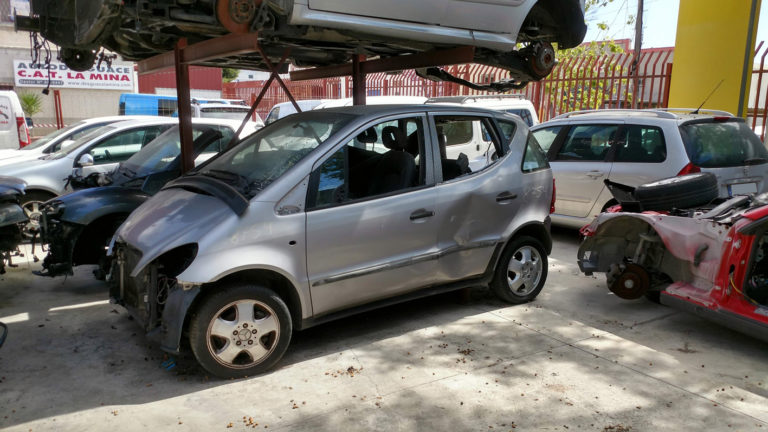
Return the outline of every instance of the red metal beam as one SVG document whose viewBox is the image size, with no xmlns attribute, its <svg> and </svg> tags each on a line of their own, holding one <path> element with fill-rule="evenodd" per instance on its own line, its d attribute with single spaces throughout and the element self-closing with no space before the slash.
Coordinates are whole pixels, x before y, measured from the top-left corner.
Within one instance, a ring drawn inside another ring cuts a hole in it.
<svg viewBox="0 0 768 432">
<path fill-rule="evenodd" d="M 469 63 L 474 60 L 474 47 L 459 47 L 452 49 L 430 51 L 417 54 L 392 57 L 360 62 L 360 69 L 362 73 L 367 74 L 397 71 L 427 67 Z M 343 76 L 349 76 L 353 74 L 353 63 L 348 63 L 343 65 L 324 67 L 290 72 L 290 80 L 296 81 Z"/>
<path fill-rule="evenodd" d="M 366 101 L 366 80 L 365 78 L 366 74 L 361 67 L 364 62 L 364 56 L 360 55 L 356 55 L 353 57 L 352 70 L 353 92 L 353 105 L 365 105 Z"/>
<path fill-rule="evenodd" d="M 182 53 L 187 44 L 186 38 L 181 38 L 177 43 L 173 52 L 175 61 L 176 80 L 179 122 L 181 161 L 182 174 L 194 168 L 193 141 L 191 119 L 191 107 L 189 77 L 189 65 L 182 62 Z"/>
<path fill-rule="evenodd" d="M 193 64 L 208 61 L 213 59 L 257 52 L 258 48 L 258 33 L 249 33 L 247 34 L 230 34 L 216 38 L 210 39 L 190 45 L 186 45 L 181 51 L 180 60 L 182 64 Z M 174 50 L 145 59 L 138 62 L 138 74 L 150 73 L 176 66 L 176 55 Z"/>
</svg>

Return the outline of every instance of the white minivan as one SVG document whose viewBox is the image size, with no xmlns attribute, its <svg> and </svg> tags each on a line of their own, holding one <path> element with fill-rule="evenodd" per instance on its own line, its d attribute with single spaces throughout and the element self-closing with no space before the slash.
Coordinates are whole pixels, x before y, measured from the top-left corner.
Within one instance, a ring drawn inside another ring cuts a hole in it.
<svg viewBox="0 0 768 432">
<path fill-rule="evenodd" d="M 23 111 L 17 94 L 11 90 L 0 91 L 0 149 L 18 149 L 30 144 L 30 136 Z"/>
</svg>

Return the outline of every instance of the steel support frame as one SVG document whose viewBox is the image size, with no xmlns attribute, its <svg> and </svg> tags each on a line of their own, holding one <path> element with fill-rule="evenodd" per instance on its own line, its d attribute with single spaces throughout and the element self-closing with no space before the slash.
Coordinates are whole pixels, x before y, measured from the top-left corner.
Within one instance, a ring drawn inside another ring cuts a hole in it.
<svg viewBox="0 0 768 432">
<path fill-rule="evenodd" d="M 182 174 L 194 168 L 194 158 L 192 132 L 190 87 L 189 78 L 189 65 L 229 56 L 258 52 L 270 70 L 270 77 L 267 83 L 262 89 L 228 146 L 233 145 L 263 98 L 272 82 L 276 80 L 285 92 L 297 111 L 302 112 L 291 92 L 279 75 L 279 71 L 290 54 L 290 49 L 286 50 L 277 65 L 273 65 L 264 52 L 259 42 L 257 32 L 248 34 L 232 34 L 189 45 L 186 38 L 179 39 L 172 52 L 167 52 L 138 62 L 138 74 L 144 74 L 158 71 L 171 67 L 175 67 L 179 118 L 181 157 L 181 168 Z"/>
</svg>

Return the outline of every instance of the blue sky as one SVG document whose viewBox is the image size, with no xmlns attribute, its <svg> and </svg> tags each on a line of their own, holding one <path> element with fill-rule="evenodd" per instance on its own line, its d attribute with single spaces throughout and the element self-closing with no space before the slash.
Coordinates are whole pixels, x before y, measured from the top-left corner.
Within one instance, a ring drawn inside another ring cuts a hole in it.
<svg viewBox="0 0 768 432">
<path fill-rule="evenodd" d="M 597 7 L 587 13 L 588 31 L 585 40 L 624 39 L 634 39 L 634 25 L 626 25 L 627 15 L 635 15 L 637 11 L 637 0 L 614 0 L 611 4 L 605 7 Z M 678 18 L 679 0 L 645 0 L 645 5 L 643 37 L 643 48 L 667 47 L 675 45 L 675 32 Z M 758 27 L 757 41 L 768 41 L 768 0 L 763 0 Z M 599 31 L 595 23 L 604 22 L 608 24 L 609 28 L 608 33 Z"/>
</svg>

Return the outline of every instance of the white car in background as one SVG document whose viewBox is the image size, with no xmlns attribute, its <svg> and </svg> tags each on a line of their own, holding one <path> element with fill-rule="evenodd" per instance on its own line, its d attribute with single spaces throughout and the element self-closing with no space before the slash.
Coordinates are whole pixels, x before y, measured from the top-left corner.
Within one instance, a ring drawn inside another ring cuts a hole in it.
<svg viewBox="0 0 768 432">
<path fill-rule="evenodd" d="M 202 104 L 192 104 L 192 118 L 206 118 L 229 119 L 242 121 L 250 110 L 250 106 L 239 105 L 224 103 L 206 103 Z M 258 128 L 263 127 L 264 123 L 258 114 L 254 112 L 253 115 L 256 119 L 249 119 L 249 123 L 253 123 L 250 127 Z"/>
<path fill-rule="evenodd" d="M 30 144 L 30 136 L 26 121 L 25 115 L 22 109 L 18 96 L 14 91 L 6 90 L 0 92 L 0 149 L 20 149 Z"/>
<path fill-rule="evenodd" d="M 292 102 L 289 101 L 276 104 L 273 107 L 269 112 L 265 120 L 265 124 L 269 124 L 277 120 L 297 112 Z M 298 100 L 296 102 L 302 112 L 314 109 L 319 105 L 329 101 L 326 99 L 310 99 L 306 100 Z"/>
<path fill-rule="evenodd" d="M 671 108 L 644 110 L 599 110 L 567 113 L 530 129 L 548 157 L 557 185 L 557 204 L 552 218 L 553 224 L 576 228 L 589 224 L 595 216 L 617 203 L 604 182 L 606 180 L 633 187 L 663 179 L 699 172 L 708 172 L 715 175 L 719 197 L 768 192 L 768 150 L 742 119 L 722 111 Z M 670 195 L 663 199 L 669 207 L 681 206 L 686 196 L 697 192 L 696 187 L 690 188 L 680 185 L 680 196 Z"/>
<path fill-rule="evenodd" d="M 4 149 L 0 150 L 0 166 L 14 164 L 23 161 L 32 160 L 55 153 L 71 145 L 74 141 L 97 128 L 113 123 L 134 119 L 154 119 L 157 117 L 147 116 L 110 116 L 108 117 L 98 117 L 79 121 L 66 127 L 53 132 L 20 149 Z"/>
<path fill-rule="evenodd" d="M 526 99 L 524 95 L 520 94 L 503 94 L 501 95 L 481 95 L 459 96 L 437 97 L 428 99 L 425 103 L 454 104 L 471 107 L 491 109 L 501 111 L 520 116 L 529 127 L 539 124 L 539 120 L 535 108 L 530 100 Z"/>
</svg>

